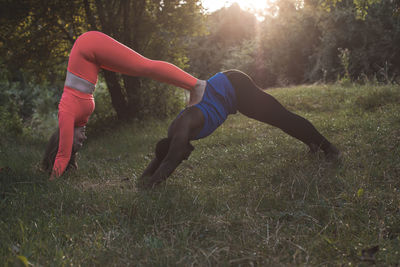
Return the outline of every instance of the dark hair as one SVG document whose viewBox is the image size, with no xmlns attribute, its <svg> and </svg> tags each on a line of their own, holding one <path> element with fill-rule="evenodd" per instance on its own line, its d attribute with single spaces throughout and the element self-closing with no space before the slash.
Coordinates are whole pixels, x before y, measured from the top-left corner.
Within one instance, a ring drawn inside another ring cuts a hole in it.
<svg viewBox="0 0 400 267">
<path fill-rule="evenodd" d="M 57 128 L 57 130 L 53 133 L 48 142 L 46 148 L 42 161 L 41 165 L 42 169 L 43 170 L 49 173 L 51 173 L 59 147 L 59 128 Z M 77 169 L 78 167 L 76 160 L 77 152 L 72 149 L 71 157 L 67 166 L 66 170 L 73 169 Z"/>
</svg>

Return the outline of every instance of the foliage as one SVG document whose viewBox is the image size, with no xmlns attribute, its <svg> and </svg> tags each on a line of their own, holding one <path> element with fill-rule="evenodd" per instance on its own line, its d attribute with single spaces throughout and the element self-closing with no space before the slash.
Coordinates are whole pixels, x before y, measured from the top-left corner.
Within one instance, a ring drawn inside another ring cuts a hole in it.
<svg viewBox="0 0 400 267">
<path fill-rule="evenodd" d="M 167 182 L 156 189 L 138 192 L 133 184 L 151 158 L 156 141 L 165 136 L 169 121 L 153 121 L 129 123 L 106 132 L 103 137 L 90 135 L 87 143 L 80 152 L 79 170 L 51 183 L 47 181 L 48 175 L 35 170 L 45 143 L 12 140 L 0 148 L 0 261 L 6 266 L 15 266 L 21 261 L 32 265 L 49 266 L 77 265 L 126 266 L 132 265 L 151 266 L 209 265 L 214 266 L 242 265 L 275 266 L 370 266 L 396 266 L 400 260 L 399 195 L 400 144 L 398 124 L 400 120 L 399 87 L 390 85 L 383 86 L 359 85 L 344 87 L 335 84 L 284 88 L 270 91 L 283 105 L 307 118 L 330 140 L 342 150 L 343 160 L 338 164 L 325 161 L 323 155 L 311 156 L 304 145 L 275 128 L 247 118 L 240 114 L 232 115 L 212 136 L 192 143 L 196 147 L 188 161 L 183 162 Z"/>
<path fill-rule="evenodd" d="M 17 106 L 14 102 L 10 101 L 5 105 L 1 105 L 0 108 L 0 123 L 1 127 L 0 132 L 1 135 L 5 135 L 16 136 L 22 133 L 23 127 L 22 119 L 18 116 L 17 107 Z"/>
<path fill-rule="evenodd" d="M 202 79 L 207 79 L 215 73 L 220 71 L 225 67 L 239 68 L 228 63 L 229 66 L 224 65 L 224 61 L 234 61 L 231 56 L 232 50 L 240 50 L 244 42 L 251 44 L 254 39 L 257 26 L 257 22 L 254 14 L 241 10 L 238 4 L 233 4 L 231 7 L 224 8 L 206 16 L 206 34 L 192 38 L 189 51 L 190 65 L 190 71 L 198 77 Z"/>
<path fill-rule="evenodd" d="M 236 4 L 229 8 L 225 8 L 207 16 L 208 34 L 193 39 L 190 51 L 190 63 L 192 72 L 205 79 L 214 73 L 229 68 L 237 68 L 249 72 L 255 79 L 258 84 L 264 87 L 315 82 L 320 81 L 329 82 L 346 75 L 346 79 L 354 81 L 375 77 L 379 81 L 392 83 L 397 80 L 400 72 L 398 69 L 399 47 L 393 44 L 398 43 L 399 17 L 396 12 L 399 7 L 396 1 L 385 1 L 381 3 L 365 3 L 369 13 L 362 20 L 357 17 L 360 9 L 360 2 L 347 1 L 329 2 L 329 12 L 321 8 L 319 1 L 304 1 L 303 5 L 299 5 L 299 1 L 289 0 L 280 0 L 274 2 L 267 11 L 267 16 L 263 22 L 258 22 L 253 15 L 240 10 Z M 348 59 L 345 71 L 340 57 L 340 48 L 351 50 Z"/>
<path fill-rule="evenodd" d="M 351 54 L 349 60 L 349 72 L 351 80 L 356 80 L 365 75 L 368 77 L 376 76 L 382 82 L 384 77 L 380 75 L 380 71 L 387 63 L 389 75 L 393 79 L 389 82 L 394 82 L 396 76 L 400 73 L 397 67 L 398 61 L 399 47 L 393 44 L 398 43 L 399 29 L 399 21 L 400 17 L 396 16 L 393 12 L 396 6 L 395 2 L 385 1 L 381 4 L 372 6 L 369 10 L 368 16 L 363 20 L 358 20 L 355 16 L 352 4 L 348 4 L 342 3 L 329 13 L 321 13 L 320 26 L 323 29 L 321 37 L 321 44 L 313 54 L 314 68 L 310 74 L 310 79 L 316 80 L 322 76 L 322 71 L 326 70 L 328 80 L 334 81 L 343 70 L 340 60 L 338 56 L 339 48 L 346 48 L 350 50 Z"/>
<path fill-rule="evenodd" d="M 90 11 L 86 13 L 92 29 L 99 30 L 115 38 L 134 50 L 147 57 L 171 62 L 182 68 L 186 66 L 187 61 L 185 54 L 186 45 L 183 41 L 202 28 L 198 26 L 201 21 L 200 8 L 197 4 L 197 0 L 183 1 L 174 0 L 166 1 L 103 1 L 85 2 L 86 9 Z M 104 76 L 109 90 L 113 106 L 119 119 L 126 119 L 139 118 L 150 113 L 155 116 L 162 115 L 156 113 L 156 109 L 143 104 L 150 99 L 145 96 L 147 88 L 152 85 L 136 77 L 130 77 L 109 72 L 105 72 Z M 168 98 L 159 98 L 162 102 Z M 174 103 L 164 103 L 168 105 Z"/>
<path fill-rule="evenodd" d="M 338 79 L 341 83 L 342 85 L 347 84 L 350 82 L 351 82 L 350 77 L 349 71 L 350 59 L 350 52 L 346 47 L 345 49 L 339 48 L 339 56 L 341 64 L 341 65 L 343 68 L 344 73 L 342 77 L 339 79 Z"/>
<path fill-rule="evenodd" d="M 227 70 L 228 69 L 238 69 L 246 73 L 254 74 L 256 70 L 255 59 L 258 55 L 255 53 L 258 51 L 256 47 L 258 45 L 254 40 L 248 41 L 245 40 L 241 45 L 237 46 L 230 47 L 228 51 L 229 57 L 224 58 L 221 63 L 223 69 Z"/>
<path fill-rule="evenodd" d="M 277 85 L 283 85 L 304 83 L 309 81 L 307 74 L 312 66 L 310 61 L 313 51 L 319 44 L 320 29 L 317 26 L 317 18 L 314 13 L 314 9 L 309 7 L 302 9 L 297 8 L 294 1 L 283 0 L 276 2 L 276 9 L 280 11 L 278 16 L 270 16 L 265 19 L 262 30 L 262 40 L 263 60 L 269 73 L 263 82 L 266 86 Z"/>
<path fill-rule="evenodd" d="M 207 79 L 217 72 L 230 68 L 239 69 L 249 73 L 261 87 L 268 87 L 304 83 L 346 81 L 346 83 L 375 81 L 379 83 L 400 83 L 400 18 L 399 14 L 400 6 L 398 1 L 353 0 L 278 0 L 270 4 L 265 20 L 260 23 L 252 13 L 243 10 L 236 4 L 209 14 L 203 13 L 199 1 L 157 0 L 124 1 L 82 0 L 44 2 L 40 0 L 0 0 L 1 8 L 0 15 L 1 99 L 1 113 L 5 128 L 21 133 L 23 128 L 43 136 L 55 125 L 57 104 L 61 94 L 69 52 L 76 38 L 86 30 L 101 30 L 147 57 L 171 62 L 199 78 Z M 90 123 L 106 125 L 116 117 L 123 120 L 170 116 L 183 106 L 183 92 L 145 78 L 130 77 L 105 71 L 99 79 L 102 83 L 96 97 L 96 109 Z M 348 49 L 348 53 L 342 54 L 340 49 Z"/>
<path fill-rule="evenodd" d="M 9 73 L 3 70 L 0 74 L 0 125 L 1 123 L 0 134 L 3 137 L 18 137 L 25 133 L 38 137 L 47 136 L 56 126 L 57 120 L 56 113 L 57 101 L 54 93 L 55 89 L 45 83 L 41 84 L 31 82 L 26 82 L 25 76 L 21 72 L 19 79 L 11 83 L 6 77 Z"/>
<path fill-rule="evenodd" d="M 377 4 L 383 2 L 382 0 L 353 0 L 353 3 L 356 9 L 357 17 L 357 18 L 361 19 L 365 19 L 368 13 L 368 10 L 372 5 Z M 342 2 L 346 2 L 347 1 L 339 0 L 321 0 L 321 3 L 322 7 L 328 11 L 331 11 L 332 7 L 336 7 L 337 4 Z"/>
<path fill-rule="evenodd" d="M 77 34 L 77 31 L 83 28 L 78 26 L 80 22 L 77 18 L 82 14 L 74 7 L 78 1 L 47 1 L 44 5 L 44 1 L 36 0 L 31 1 L 21 0 L 15 1 L 1 0 L 0 39 L 0 53 L 2 60 L 10 74 L 8 79 L 21 81 L 20 77 L 22 72 L 28 81 L 39 82 L 47 81 L 52 85 L 59 84 L 58 80 L 65 78 L 65 66 L 69 51 Z"/>
<path fill-rule="evenodd" d="M 0 54 L 10 75 L 7 79 L 12 81 L 19 80 L 18 73 L 22 73 L 29 82 L 41 83 L 45 82 L 52 87 L 57 87 L 64 80 L 67 58 L 74 41 L 79 35 L 88 30 L 100 30 L 112 36 L 147 57 L 169 61 L 183 68 L 187 66 L 187 59 L 185 55 L 186 46 L 184 40 L 201 29 L 200 6 L 193 0 L 183 2 L 178 0 L 162 1 L 98 1 L 92 0 L 52 1 L 48 3 L 40 0 L 29 1 L 21 0 L 15 1 L 1 0 L 2 10 L 0 33 Z M 112 73 L 107 73 L 104 78 L 110 92 L 111 102 L 119 118 L 124 119 L 141 117 L 145 114 L 151 114 L 157 117 L 157 109 L 148 108 L 144 110 L 139 108 L 145 106 L 139 100 L 147 101 L 143 95 L 147 86 L 153 86 L 138 78 L 126 77 Z M 157 98 L 162 102 L 168 98 Z"/>
</svg>

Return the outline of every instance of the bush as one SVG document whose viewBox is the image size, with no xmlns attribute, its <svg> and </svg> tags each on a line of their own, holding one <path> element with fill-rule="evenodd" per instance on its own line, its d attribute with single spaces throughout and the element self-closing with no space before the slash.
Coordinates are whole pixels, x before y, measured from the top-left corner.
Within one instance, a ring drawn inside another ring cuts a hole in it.
<svg viewBox="0 0 400 267">
<path fill-rule="evenodd" d="M 14 136 L 22 134 L 23 130 L 23 126 L 22 119 L 19 117 L 16 106 L 14 103 L 10 102 L 7 106 L 0 106 L 0 135 L 3 136 Z"/>
<path fill-rule="evenodd" d="M 50 132 L 54 130 L 57 125 L 57 104 L 59 97 L 55 90 L 46 84 L 40 85 L 23 82 L 10 82 L 6 79 L 2 79 L 0 82 L 0 125 L 1 123 L 0 133 L 3 137 L 8 136 L 13 137 L 21 135 L 24 133 L 38 137 L 47 136 Z"/>
<path fill-rule="evenodd" d="M 11 92 L 16 91 L 16 84 L 9 84 L 8 82 L 0 81 L 0 87 L 3 91 L 0 91 L 0 135 L 4 137 L 5 136 L 13 136 L 22 134 L 23 126 L 22 119 L 19 113 L 21 108 L 17 104 Z"/>
<path fill-rule="evenodd" d="M 145 82 L 145 84 L 143 87 L 144 91 L 141 95 L 141 100 L 140 102 L 141 106 L 139 110 L 139 118 L 153 117 L 161 119 L 164 119 L 174 115 L 182 109 L 184 108 L 186 100 L 188 100 L 188 96 L 186 95 L 184 90 L 162 83 L 155 81 L 150 80 Z"/>
</svg>

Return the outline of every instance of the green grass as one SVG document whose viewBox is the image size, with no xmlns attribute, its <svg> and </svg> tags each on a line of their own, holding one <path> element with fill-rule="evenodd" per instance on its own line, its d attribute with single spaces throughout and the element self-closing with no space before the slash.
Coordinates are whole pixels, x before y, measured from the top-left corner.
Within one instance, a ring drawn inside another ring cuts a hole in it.
<svg viewBox="0 0 400 267">
<path fill-rule="evenodd" d="M 137 123 L 126 125 L 91 136 L 80 154 L 78 172 L 68 174 L 55 182 L 47 182 L 47 176 L 36 170 L 46 141 L 4 141 L 0 149 L 0 167 L 9 167 L 0 171 L 0 262 L 10 266 L 27 261 L 35 266 L 93 265 L 104 266 L 155 266 L 198 265 L 202 266 L 253 265 L 285 266 L 289 265 L 368 266 L 374 262 L 378 265 L 399 265 L 400 258 L 400 88 L 393 86 L 357 86 L 347 87 L 321 85 L 278 89 L 269 91 L 291 110 L 309 119 L 326 137 L 340 148 L 344 157 L 340 164 L 329 163 L 321 156 L 311 157 L 303 144 L 272 127 L 249 119 L 239 114 L 232 116 L 210 137 L 192 143 L 196 147 L 188 161 L 183 162 L 165 184 L 151 191 L 137 191 L 134 183 L 153 155 L 153 149 L 158 139 L 164 137 L 170 121 Z M 378 245 L 380 249 L 368 259 L 363 251 Z"/>
</svg>

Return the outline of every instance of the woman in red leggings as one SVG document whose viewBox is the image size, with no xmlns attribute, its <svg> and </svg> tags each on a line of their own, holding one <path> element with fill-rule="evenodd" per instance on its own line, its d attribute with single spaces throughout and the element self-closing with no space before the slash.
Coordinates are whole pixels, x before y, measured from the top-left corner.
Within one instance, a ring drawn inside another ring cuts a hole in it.
<svg viewBox="0 0 400 267">
<path fill-rule="evenodd" d="M 146 58 L 110 37 L 100 32 L 92 31 L 83 34 L 77 39 L 71 51 L 69 59 L 65 84 L 59 107 L 58 120 L 59 118 L 59 131 L 53 135 L 46 150 L 43 166 L 48 169 L 52 168 L 50 179 L 51 180 L 63 174 L 67 166 L 76 166 L 76 163 L 71 162 L 71 153 L 73 159 L 76 151 L 82 146 L 82 142 L 86 139 L 84 132 L 84 127 L 95 108 L 93 93 L 100 68 L 133 76 L 140 76 L 147 77 L 183 88 L 190 91 L 190 99 L 189 106 L 193 105 L 200 102 L 206 85 L 205 81 L 199 80 L 175 66 L 167 62 L 151 60 Z M 54 160 L 55 145 L 59 147 Z M 54 154 L 49 163 L 49 154 Z M 58 139 L 58 144 L 54 144 L 54 140 Z"/>
</svg>

